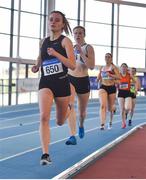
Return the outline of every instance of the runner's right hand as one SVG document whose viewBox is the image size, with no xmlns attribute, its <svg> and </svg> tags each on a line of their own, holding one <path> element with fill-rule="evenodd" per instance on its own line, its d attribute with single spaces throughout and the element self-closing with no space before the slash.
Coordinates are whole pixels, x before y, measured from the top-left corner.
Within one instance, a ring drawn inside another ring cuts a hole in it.
<svg viewBox="0 0 146 180">
<path fill-rule="evenodd" d="M 34 65 L 31 69 L 32 72 L 35 73 L 39 71 L 39 67 L 36 65 Z"/>
</svg>

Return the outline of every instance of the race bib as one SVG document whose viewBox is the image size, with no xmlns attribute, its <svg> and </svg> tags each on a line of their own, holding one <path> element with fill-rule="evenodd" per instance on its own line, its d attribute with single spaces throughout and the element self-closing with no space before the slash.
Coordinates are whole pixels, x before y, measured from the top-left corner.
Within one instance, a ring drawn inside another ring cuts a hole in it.
<svg viewBox="0 0 146 180">
<path fill-rule="evenodd" d="M 128 89 L 128 83 L 121 83 L 119 86 L 120 89 Z"/>
<path fill-rule="evenodd" d="M 62 63 L 56 58 L 49 60 L 45 60 L 42 65 L 43 67 L 44 76 L 47 76 L 63 72 L 63 70 Z"/>
<path fill-rule="evenodd" d="M 131 83 L 130 87 L 130 91 L 134 93 L 135 91 L 135 84 L 133 83 Z"/>
<path fill-rule="evenodd" d="M 75 52 L 76 62 L 81 64 L 85 64 L 81 57 L 79 52 L 75 51 L 74 54 Z"/>
<path fill-rule="evenodd" d="M 103 72 L 105 71 L 101 72 L 101 75 L 103 79 L 108 79 L 108 75 L 107 72 Z"/>
<path fill-rule="evenodd" d="M 113 79 L 113 78 L 107 75 L 109 74 L 105 71 L 102 71 L 101 73 L 102 79 L 106 79 L 110 80 Z"/>
</svg>

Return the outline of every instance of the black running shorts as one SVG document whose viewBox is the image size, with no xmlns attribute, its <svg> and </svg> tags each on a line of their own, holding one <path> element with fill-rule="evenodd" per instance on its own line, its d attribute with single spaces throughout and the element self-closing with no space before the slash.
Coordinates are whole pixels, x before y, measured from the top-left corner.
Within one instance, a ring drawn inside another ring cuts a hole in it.
<svg viewBox="0 0 146 180">
<path fill-rule="evenodd" d="M 64 75 L 64 76 L 52 78 L 48 78 L 47 76 L 42 76 L 39 83 L 39 90 L 45 88 L 47 88 L 51 90 L 55 98 L 56 97 L 64 97 L 69 96 L 71 95 L 70 84 L 69 80 L 68 75 Z"/>
<path fill-rule="evenodd" d="M 74 87 L 77 94 L 84 94 L 90 92 L 90 84 L 89 77 L 88 76 L 82 77 L 76 77 L 69 75 L 69 78 L 70 82 Z"/>
</svg>

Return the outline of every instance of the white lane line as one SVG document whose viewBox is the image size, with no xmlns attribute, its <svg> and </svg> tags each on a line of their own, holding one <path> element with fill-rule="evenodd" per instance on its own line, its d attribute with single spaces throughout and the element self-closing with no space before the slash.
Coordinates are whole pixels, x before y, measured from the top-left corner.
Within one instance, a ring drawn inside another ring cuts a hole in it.
<svg viewBox="0 0 146 180">
<path fill-rule="evenodd" d="M 5 138 L 1 138 L 0 141 L 6 140 L 19 137 L 29 134 L 36 132 L 37 131 L 31 131 L 31 132 L 19 134 L 20 135 L 10 136 Z M 86 119 L 86 122 L 93 120 L 98 120 L 99 117 L 93 117 L 95 118 L 90 118 Z M 59 126 L 55 126 L 49 129 L 59 128 L 58 127 L 62 128 Z M 26 123 L 28 124 L 27 125 L 36 124 L 36 122 L 32 122 L 34 123 Z M 12 127 L 18 127 L 16 126 L 9 126 Z M 8 129 L 6 128 L 0 128 L 1 129 Z M 65 126 L 67 126 L 67 124 L 62 125 Z M 38 124 L 40 121 L 37 121 Z M 24 125 L 22 126 L 26 126 L 25 125 L 27 124 Z M 18 125 L 19 127 L 21 126 L 19 125 Z M 120 121 L 115 121 L 118 122 Z M 116 114 L 115 116 L 117 116 Z"/>
<path fill-rule="evenodd" d="M 21 123 L 21 122 L 16 125 L 12 125 L 0 128 L 0 130 L 9 129 L 10 128 L 21 127 L 20 124 L 20 123 L 24 125 L 21 126 L 25 126 L 39 123 L 41 121 L 33 121 L 35 122 L 25 123 L 26 124 Z"/>
<path fill-rule="evenodd" d="M 30 118 L 36 116 L 38 117 L 40 114 L 39 112 L 39 114 L 27 115 L 13 118 L 9 119 L 3 121 L 3 123 L 1 121 L 2 124 L 6 122 L 9 121 L 15 120 L 19 120 L 23 118 L 23 119 L 26 118 Z M 1 127 L 0 130 L 3 129 L 11 128 L 20 126 L 19 124 L 15 125 L 13 125 Z M 35 124 L 35 122 L 38 123 L 40 121 L 36 121 L 28 123 L 27 123 L 19 122 L 17 123 L 22 123 L 23 125 L 23 126 L 28 125 Z M 54 116 L 55 115 L 55 111 L 52 111 L 51 116 Z M 50 121 L 54 120 L 55 119 L 51 119 Z"/>
<path fill-rule="evenodd" d="M 35 122 L 24 123 L 24 124 L 21 122 L 18 124 L 17 125 L 13 125 L 2 127 L 1 126 L 0 130 L 8 129 L 11 128 L 20 127 L 20 124 L 21 123 L 24 125 L 22 126 L 27 126 L 35 124 L 37 124 L 41 121 L 33 121 Z M 137 115 L 140 116 L 146 115 L 146 113 L 135 113 L 134 117 L 135 116 Z M 94 112 L 89 112 L 88 114 L 92 113 L 90 114 L 96 114 Z M 120 114 L 116 114 L 113 116 L 120 116 Z M 54 119 L 49 120 L 52 121 L 54 121 Z M 99 118 L 99 116 L 95 117 L 98 118 Z M 92 118 L 87 118 L 90 119 L 94 119 Z M 30 117 L 32 117 L 31 115 Z M 52 115 L 53 115 L 53 114 L 52 113 Z M 97 113 L 97 115 L 98 115 L 98 114 Z M 87 121 L 87 120 L 86 119 L 86 121 Z"/>
<path fill-rule="evenodd" d="M 27 150 L 20 153 L 15 154 L 11 156 L 9 156 L 5 158 L 0 159 L 0 162 L 10 159 L 12 159 L 12 158 L 20 156 L 33 151 L 37 150 L 41 148 L 41 146 L 38 146 L 38 147 Z M 61 142 L 69 138 L 68 137 L 68 136 L 64 138 L 53 142 L 49 144 L 51 145 L 55 144 L 59 142 Z M 94 131 L 96 129 L 100 128 L 98 127 L 85 131 L 85 132 L 89 133 L 87 132 Z"/>
<path fill-rule="evenodd" d="M 3 130 L 11 128 L 20 127 L 21 127 L 20 124 L 16 124 L 18 125 L 12 125 L 0 128 L 0 130 Z M 27 126 L 40 123 L 40 121 L 33 121 L 35 122 L 25 123 L 23 124 L 22 122 L 23 125 L 21 126 Z M 86 121 L 88 121 L 94 119 L 92 120 L 97 119 L 97 121 L 99 117 L 97 116 L 98 117 L 90 118 L 86 119 Z M 146 115 L 146 113 L 140 113 L 140 116 Z M 118 116 L 116 117 L 120 116 L 120 114 L 116 114 L 113 116 Z M 139 117 L 139 113 L 135 113 L 135 117 L 137 114 Z M 50 121 L 55 121 L 55 119 L 51 119 Z M 91 115 L 92 113 L 95 114 L 94 112 L 90 112 Z"/>
<path fill-rule="evenodd" d="M 0 122 L 2 120 L 6 120 L 8 118 L 0 118 Z"/>
<path fill-rule="evenodd" d="M 2 112 L 0 112 L 0 115 L 12 113 L 22 112 L 26 111 L 37 110 L 39 111 L 39 106 L 37 107 L 27 108 L 21 109 L 17 110 L 19 109 L 15 110 L 13 110 Z M 99 104 L 98 100 L 97 102 L 90 102 L 89 100 L 89 106 L 91 104 L 95 104 L 99 105 Z M 55 105 L 54 103 L 52 107 L 55 107 Z M 16 108 L 19 108 L 17 106 L 16 104 Z M 37 106 L 36 104 L 35 106 Z M 18 104 L 18 106 L 19 106 L 19 105 Z M 33 106 L 33 105 L 32 104 L 32 106 Z"/>
<path fill-rule="evenodd" d="M 27 135 L 38 133 L 38 129 L 37 131 L 34 131 L 26 133 L 18 134 L 20 135 L 10 136 L 5 138 L 1 138 L 0 141 L 1 142 L 2 141 L 9 140 L 14 138 L 21 137 Z"/>
<path fill-rule="evenodd" d="M 10 118 L 3 121 L 4 122 L 11 121 L 12 120 L 16 120 L 22 118 L 26 118 L 24 117 L 28 118 L 26 117 L 38 116 L 41 114 L 39 113 L 35 113 L 33 114 L 23 115 L 21 116 Z M 95 109 L 98 107 L 88 107 L 87 111 L 90 110 Z M 55 108 L 54 110 L 51 111 L 51 115 L 55 114 L 56 112 Z M 89 113 L 90 113 L 90 112 L 89 111 Z"/>
<path fill-rule="evenodd" d="M 13 121 L 12 120 L 18 120 L 22 118 L 36 117 L 35 116 L 39 116 L 40 115 L 40 113 L 31 114 L 31 115 L 23 115 L 24 116 L 14 117 L 15 118 L 3 119 L 4 121 L 3 122 Z M 89 111 L 93 109 L 97 109 L 95 107 L 89 107 L 88 109 Z M 54 110 L 51 113 L 52 116 L 56 114 L 56 110 Z M 88 112 L 89 114 L 94 112 Z M 89 109 L 90 109 L 90 110 Z M 1 129 L 1 128 L 0 129 Z"/>
<path fill-rule="evenodd" d="M 20 135 L 10 136 L 5 138 L 1 138 L 0 141 L 0 142 L 3 141 L 11 139 L 20 137 L 33 134 L 38 133 L 39 133 L 39 130 L 35 130 L 37 131 L 33 131 L 25 133 L 19 134 Z M 53 127 L 49 128 L 52 129 L 53 129 L 61 127 L 59 126 L 55 126 Z M 65 124 L 64 126 L 66 126 Z"/>
<path fill-rule="evenodd" d="M 39 108 L 28 108 L 24 109 L 14 110 L 10 111 L 0 112 L 0 115 L 14 113 L 21 112 L 35 110 L 39 110 Z"/>
<path fill-rule="evenodd" d="M 30 132 L 21 134 L 13 136 L 10 136 L 5 138 L 1 138 L 0 141 L 11 139 L 19 137 L 26 135 L 28 135 L 32 133 L 33 134 L 35 132 L 39 132 L 37 131 L 32 131 Z M 97 119 L 97 117 L 93 117 L 95 118 L 89 118 L 85 121 L 88 121 L 91 120 L 89 121 Z M 58 128 L 62 128 L 60 127 L 62 126 L 53 126 L 55 127 L 51 127 L 50 129 Z M 67 126 L 69 124 L 64 124 L 62 127 L 64 126 Z M 38 122 L 39 122 L 39 121 L 38 120 Z"/>
<path fill-rule="evenodd" d="M 12 158 L 14 158 L 25 154 L 39 149 L 42 147 L 40 146 L 38 147 L 24 151 L 20 153 L 14 154 L 16 155 L 9 156 L 5 158 L 0 159 L 0 162 L 11 159 Z"/>
<path fill-rule="evenodd" d="M 0 115 L 3 114 L 15 113 L 20 112 L 28 111 L 33 110 L 37 110 L 38 109 L 39 111 L 39 105 L 38 107 L 35 107 L 22 109 L 17 110 L 19 109 L 15 110 L 12 110 L 4 112 L 0 112 Z M 97 100 L 92 102 L 93 101 L 89 101 L 88 105 L 91 106 L 89 105 L 94 105 L 94 104 L 98 106 L 100 105 L 99 102 L 98 98 Z M 136 106 L 137 106 L 141 105 L 143 108 L 144 104 L 140 104 L 137 102 Z M 55 105 L 54 103 L 52 107 L 55 107 Z M 19 105 L 16 105 L 17 108 Z M 38 106 L 36 104 L 34 106 Z M 33 105 L 32 103 L 31 106 L 33 106 Z"/>
<path fill-rule="evenodd" d="M 20 156 L 33 151 L 37 150 L 41 148 L 41 146 L 38 146 L 38 147 L 27 150 L 20 153 L 15 154 L 11 156 L 9 156 L 5 158 L 0 159 L 0 162 L 10 159 L 16 157 Z M 69 138 L 68 137 L 68 136 L 64 138 L 51 143 L 49 144 L 51 145 L 55 144 L 59 142 L 61 142 Z M 95 130 L 100 128 L 99 125 L 98 127 L 90 129 L 85 131 L 87 133 Z M 114 124 L 121 122 L 120 120 L 113 123 Z M 61 126 L 57 127 L 55 128 L 61 128 L 59 127 Z M 127 131 L 128 132 L 131 130 Z"/>
<path fill-rule="evenodd" d="M 0 118 L 1 119 L 5 120 L 2 122 L 5 122 L 13 120 L 20 120 L 18 119 L 23 118 L 27 117 L 25 118 L 29 117 L 27 118 L 34 116 L 39 116 L 40 113 L 36 113 L 36 114 L 31 115 L 33 114 L 29 115 L 25 115 L 13 118 L 8 118 L 10 119 L 5 118 L 7 119 L 3 118 Z M 95 109 L 99 107 L 90 107 L 90 105 L 87 109 L 87 111 L 90 111 L 91 109 Z M 138 106 L 136 109 L 141 109 L 139 110 L 144 109 L 146 108 L 144 107 L 140 107 L 138 108 Z M 92 104 L 92 105 L 96 103 L 92 102 L 88 104 Z M 8 128 L 11 127 L 16 127 L 14 126 L 8 126 Z M 54 113 L 55 113 L 55 109 L 54 111 L 51 112 Z M 16 111 L 11 111 L 14 112 L 18 112 Z M 26 109 L 24 110 L 28 110 L 30 109 Z M 4 129 L 2 128 L 0 128 L 0 129 Z M 34 109 L 36 108 L 31 108 Z"/>
<path fill-rule="evenodd" d="M 35 114 L 31 115 L 27 115 L 19 117 L 9 119 L 2 121 L 5 122 L 14 120 L 18 120 L 22 118 L 23 118 L 27 117 L 25 118 L 30 118 L 34 116 L 38 116 L 41 114 Z M 21 126 L 18 124 L 16 125 L 12 125 L 8 126 L 0 127 L 0 130 L 11 128 L 17 127 Z M 24 125 L 22 126 L 28 125 L 35 124 L 35 122 L 38 123 L 40 121 L 36 121 L 28 123 L 24 123 L 24 124 L 22 122 L 18 122 L 21 123 Z M 55 116 L 56 112 L 57 111 L 52 111 L 51 114 L 52 115 L 50 116 Z M 88 112 L 88 114 L 94 114 L 97 112 Z M 50 122 L 51 121 L 55 119 L 52 119 L 54 117 L 51 117 L 51 118 Z M 95 108 L 92 108 L 94 107 L 90 108 L 90 110 Z"/>
<path fill-rule="evenodd" d="M 24 115 L 17 117 L 7 119 L 2 122 L 5 122 L 15 120 L 23 118 L 27 117 L 25 118 L 36 116 L 37 116 L 41 113 L 34 113 L 36 114 Z"/>
<path fill-rule="evenodd" d="M 17 117 L 6 119 L 8 118 L 2 118 L 3 120 L 3 122 L 7 122 L 13 120 L 17 120 L 21 118 L 25 118 L 26 117 L 27 118 L 35 116 L 33 117 L 41 115 L 39 114 L 41 113 L 36 113 L 34 114 L 24 115 Z M 96 113 L 94 112 L 89 112 L 95 109 L 96 110 L 98 110 L 99 107 L 98 106 L 96 107 L 88 107 L 87 110 L 88 113 L 86 114 L 90 113 L 88 114 L 92 113 Z M 142 106 L 143 107 L 136 107 L 136 110 L 145 110 L 146 107 Z M 51 115 L 55 114 L 56 112 L 55 108 L 51 113 Z M 119 109 L 117 106 L 118 111 L 119 113 Z"/>
</svg>

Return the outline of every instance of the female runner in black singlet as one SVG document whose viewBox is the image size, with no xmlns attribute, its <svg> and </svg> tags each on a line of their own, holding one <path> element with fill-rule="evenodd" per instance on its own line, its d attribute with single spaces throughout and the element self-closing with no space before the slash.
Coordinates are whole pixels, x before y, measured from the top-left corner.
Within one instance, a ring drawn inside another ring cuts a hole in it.
<svg viewBox="0 0 146 180">
<path fill-rule="evenodd" d="M 51 109 L 53 103 L 53 99 L 56 105 L 56 119 L 58 126 L 63 125 L 69 114 L 71 109 L 69 105 L 70 97 L 71 93 L 70 92 L 70 85 L 67 73 L 69 68 L 73 70 L 75 69 L 75 60 L 73 46 L 71 40 L 67 37 L 62 34 L 63 30 L 66 34 L 69 34 L 69 30 L 71 31 L 70 27 L 67 20 L 65 16 L 62 12 L 58 11 L 52 11 L 48 19 L 48 22 L 50 33 L 49 37 L 45 38 L 41 43 L 40 52 L 36 65 L 31 68 L 34 73 L 38 71 L 41 66 L 41 77 L 39 85 L 39 97 L 40 119 L 40 136 L 43 154 L 42 153 L 40 164 L 45 165 L 52 163 L 49 154 L 50 132 L 50 127 L 49 125 Z"/>
</svg>

